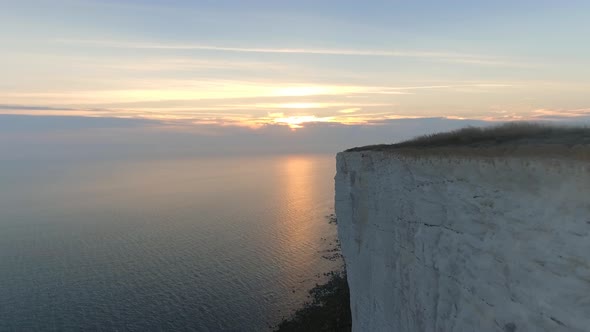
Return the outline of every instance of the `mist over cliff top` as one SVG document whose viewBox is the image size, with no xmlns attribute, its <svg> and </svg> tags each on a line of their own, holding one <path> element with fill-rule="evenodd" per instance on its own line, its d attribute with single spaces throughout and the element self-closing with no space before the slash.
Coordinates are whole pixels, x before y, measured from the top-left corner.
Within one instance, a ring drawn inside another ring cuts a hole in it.
<svg viewBox="0 0 590 332">
<path fill-rule="evenodd" d="M 346 152 L 367 151 L 443 150 L 447 152 L 454 150 L 464 150 L 468 147 L 471 151 L 475 149 L 480 151 L 491 149 L 495 150 L 499 148 L 504 150 L 511 149 L 528 149 L 536 150 L 543 149 L 548 152 L 556 152 L 559 148 L 561 153 L 575 147 L 590 147 L 590 126 L 570 126 L 538 123 L 512 122 L 496 126 L 488 127 L 468 127 L 452 131 L 420 136 L 409 140 L 393 144 L 383 144 L 357 147 L 346 150 Z"/>
</svg>

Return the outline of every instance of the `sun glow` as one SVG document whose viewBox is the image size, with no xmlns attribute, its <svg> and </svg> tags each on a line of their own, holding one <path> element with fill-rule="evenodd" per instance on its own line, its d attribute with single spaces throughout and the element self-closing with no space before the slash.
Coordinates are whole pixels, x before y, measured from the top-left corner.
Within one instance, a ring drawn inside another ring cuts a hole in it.
<svg viewBox="0 0 590 332">
<path fill-rule="evenodd" d="M 314 115 L 306 115 L 302 116 L 294 116 L 278 118 L 274 119 L 274 123 L 288 125 L 292 130 L 303 128 L 303 124 L 307 123 L 320 122 L 333 122 L 335 118 L 331 117 L 317 117 Z"/>
<path fill-rule="evenodd" d="M 320 103 L 286 103 L 282 104 L 278 104 L 279 108 L 296 109 L 307 109 L 320 108 L 325 107 Z"/>
<path fill-rule="evenodd" d="M 290 86 L 292 87 L 287 87 L 276 89 L 273 94 L 277 96 L 310 96 L 315 95 L 328 94 L 331 90 L 330 88 L 321 86 Z"/>
</svg>

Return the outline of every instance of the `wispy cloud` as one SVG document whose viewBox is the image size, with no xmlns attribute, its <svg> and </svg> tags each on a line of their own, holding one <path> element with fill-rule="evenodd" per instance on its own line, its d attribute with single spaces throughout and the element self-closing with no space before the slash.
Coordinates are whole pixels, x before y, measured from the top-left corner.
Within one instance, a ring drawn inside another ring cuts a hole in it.
<svg viewBox="0 0 590 332">
<path fill-rule="evenodd" d="M 590 117 L 590 108 L 581 108 L 579 109 L 537 109 L 532 111 L 532 115 L 536 118 L 559 119 L 563 119 L 581 117 Z"/>
<path fill-rule="evenodd" d="M 366 107 L 389 106 L 392 104 L 390 103 L 355 103 L 333 102 L 300 102 L 298 103 L 257 103 L 253 104 L 231 105 L 227 105 L 228 108 L 249 109 L 247 108 L 256 109 L 318 109 L 340 107 L 350 107 L 346 110 L 349 112 L 360 109 L 361 108 L 351 108 L 354 107 Z"/>
<path fill-rule="evenodd" d="M 394 57 L 429 59 L 439 61 L 445 61 L 476 65 L 497 66 L 515 66 L 520 65 L 502 57 L 486 55 L 441 51 L 399 50 L 365 49 L 319 48 L 288 48 L 266 47 L 242 47 L 226 46 L 203 44 L 180 44 L 105 40 L 60 39 L 54 40 L 59 43 L 78 44 L 107 48 L 155 49 L 162 50 L 190 50 L 253 53 L 291 54 L 350 56 Z"/>
<path fill-rule="evenodd" d="M 249 81 L 226 81 L 222 80 L 188 81 L 181 80 L 156 85 L 152 88 L 135 89 L 46 92 L 8 92 L 0 93 L 0 98 L 12 103 L 0 105 L 0 114 L 63 115 L 98 117 L 140 118 L 187 124 L 215 124 L 240 123 L 244 126 L 255 128 L 271 123 L 278 124 L 287 124 L 292 121 L 291 125 L 296 126 L 315 121 L 348 124 L 368 123 L 375 120 L 407 117 L 426 116 L 424 111 L 414 111 L 401 107 L 404 97 L 392 96 L 418 93 L 427 95 L 429 90 L 451 89 L 459 87 L 470 87 L 477 89 L 492 87 L 502 89 L 512 84 L 486 83 L 392 86 L 333 85 L 328 84 L 276 83 Z M 365 96 L 365 99 L 348 99 L 349 96 Z M 40 106 L 25 106 L 27 102 Z M 276 117 L 286 120 L 278 123 Z"/>
<path fill-rule="evenodd" d="M 124 62 L 119 59 L 106 63 L 92 64 L 90 65 L 119 70 L 139 71 L 152 72 L 163 71 L 186 70 L 233 70 L 254 71 L 263 69 L 267 70 L 284 71 L 292 69 L 293 65 L 289 65 L 269 62 L 243 61 L 212 59 L 176 58 L 165 58 L 163 59 L 147 59 L 142 61 Z"/>
<path fill-rule="evenodd" d="M 149 85 L 132 89 L 47 91 L 40 92 L 30 91 L 8 92 L 0 92 L 0 98 L 12 104 L 23 104 L 32 102 L 53 107 L 85 107 L 90 108 L 115 106 L 134 103 L 133 107 L 150 107 L 149 103 L 162 103 L 168 101 L 182 101 L 191 102 L 189 107 L 205 107 L 214 108 L 218 106 L 237 106 L 231 100 L 250 98 L 260 100 L 267 98 L 324 97 L 328 96 L 337 97 L 383 95 L 401 95 L 412 94 L 419 90 L 452 89 L 466 87 L 477 88 L 507 88 L 515 85 L 498 83 L 490 84 L 474 84 L 407 86 L 376 86 L 305 83 L 279 83 L 248 81 L 210 80 L 180 80 L 169 82 L 165 80 L 154 80 Z M 273 103 L 273 108 L 276 104 L 303 103 L 317 103 L 313 100 L 288 102 L 282 100 L 278 103 Z M 263 107 L 267 103 L 253 102 L 248 104 L 257 108 Z M 216 106 L 205 100 L 212 101 L 216 100 L 220 101 Z M 175 107 L 167 102 L 164 107 Z M 346 103 L 345 107 L 354 107 L 350 103 Z"/>
<path fill-rule="evenodd" d="M 513 84 L 493 83 L 475 83 L 471 84 L 461 84 L 439 85 L 430 85 L 408 86 L 386 87 L 385 86 L 381 92 L 391 92 L 409 90 L 437 89 L 447 89 L 467 87 L 480 88 L 496 88 L 513 87 Z"/>
<path fill-rule="evenodd" d="M 22 105 L 4 104 L 0 104 L 0 110 L 18 111 L 22 110 L 23 111 L 50 111 L 75 110 L 71 108 L 57 107 L 44 106 L 32 105 Z"/>
<path fill-rule="evenodd" d="M 348 109 L 344 109 L 337 111 L 340 113 L 348 114 L 357 112 L 361 110 L 361 108 L 346 108 Z"/>
</svg>

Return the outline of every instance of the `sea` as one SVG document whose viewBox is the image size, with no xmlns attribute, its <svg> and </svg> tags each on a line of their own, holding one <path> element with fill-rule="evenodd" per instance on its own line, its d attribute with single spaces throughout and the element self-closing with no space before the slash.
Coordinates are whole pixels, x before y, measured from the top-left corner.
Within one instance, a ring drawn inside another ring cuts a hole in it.
<svg viewBox="0 0 590 332">
<path fill-rule="evenodd" d="M 341 267 L 341 261 L 324 258 L 336 244 L 336 228 L 327 218 L 333 211 L 335 155 L 276 155 L 272 156 L 213 157 L 170 160 L 95 160 L 32 162 L 0 162 L 0 331 L 267 331 L 301 307 L 308 298 L 308 290 L 328 277 L 324 275 Z"/>
</svg>

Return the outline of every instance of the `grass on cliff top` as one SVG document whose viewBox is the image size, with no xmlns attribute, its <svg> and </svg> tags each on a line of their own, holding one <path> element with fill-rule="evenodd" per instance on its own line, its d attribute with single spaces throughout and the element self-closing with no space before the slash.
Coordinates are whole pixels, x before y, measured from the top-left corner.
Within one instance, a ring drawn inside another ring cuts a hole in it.
<svg viewBox="0 0 590 332">
<path fill-rule="evenodd" d="M 357 147 L 346 150 L 347 152 L 360 151 L 384 151 L 402 148 L 425 148 L 448 147 L 471 147 L 478 148 L 482 147 L 515 146 L 554 145 L 560 145 L 570 147 L 576 145 L 590 145 L 590 127 L 562 126 L 546 124 L 519 122 L 512 122 L 496 126 L 486 127 L 469 127 L 453 131 L 420 136 L 413 139 L 393 144 L 386 144 Z"/>
</svg>

